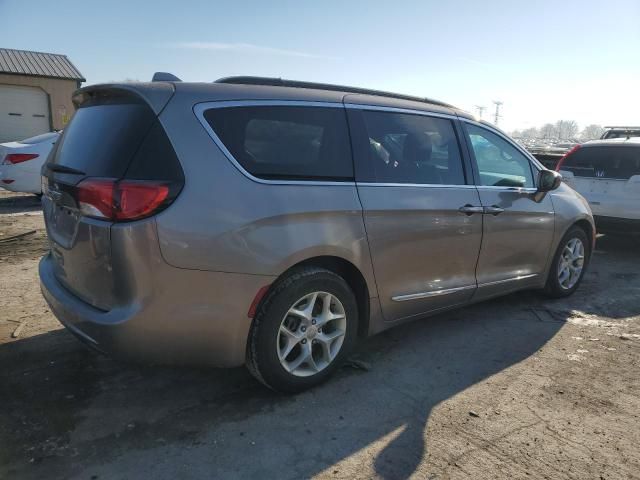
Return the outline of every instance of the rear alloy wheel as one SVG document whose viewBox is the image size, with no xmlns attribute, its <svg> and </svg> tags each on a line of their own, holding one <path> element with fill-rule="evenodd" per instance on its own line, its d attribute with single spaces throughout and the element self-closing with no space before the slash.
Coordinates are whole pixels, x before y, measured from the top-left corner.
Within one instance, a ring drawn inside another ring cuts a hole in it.
<svg viewBox="0 0 640 480">
<path fill-rule="evenodd" d="M 586 234 L 580 227 L 572 227 L 565 235 L 561 241 L 552 263 L 545 288 L 545 291 L 549 296 L 558 298 L 570 295 L 577 289 L 584 275 L 587 265 L 590 253 L 590 248 Z"/>
<path fill-rule="evenodd" d="M 260 307 L 251 330 L 247 350 L 247 366 L 254 376 L 272 389 L 285 392 L 297 392 L 315 386 L 328 378 L 335 370 L 350 351 L 356 339 L 358 311 L 355 296 L 346 282 L 337 274 L 321 268 L 308 267 L 292 273 L 274 285 Z"/>
<path fill-rule="evenodd" d="M 288 311 L 283 318 L 278 335 L 278 357 L 283 368 L 294 376 L 306 377 L 321 371 L 330 365 L 339 353 L 343 343 L 346 331 L 346 317 L 344 308 L 338 298 L 328 292 L 313 292 L 298 300 Z"/>
</svg>

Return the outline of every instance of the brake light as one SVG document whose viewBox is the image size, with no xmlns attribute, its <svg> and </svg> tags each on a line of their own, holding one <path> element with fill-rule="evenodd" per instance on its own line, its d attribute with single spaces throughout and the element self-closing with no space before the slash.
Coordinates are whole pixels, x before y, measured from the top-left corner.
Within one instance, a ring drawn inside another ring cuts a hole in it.
<svg viewBox="0 0 640 480">
<path fill-rule="evenodd" d="M 16 164 L 20 163 L 37 158 L 40 156 L 37 154 L 18 154 L 14 153 L 12 154 L 7 154 L 5 158 L 5 162 L 7 163 Z"/>
<path fill-rule="evenodd" d="M 82 214 L 91 217 L 114 221 L 127 221 L 140 219 L 149 216 L 158 210 L 161 206 L 165 205 L 169 195 L 169 185 L 162 182 L 126 180 L 119 181 L 111 179 L 86 179 L 77 186 L 77 200 Z"/>
<path fill-rule="evenodd" d="M 556 171 L 560 171 L 561 168 L 567 157 L 568 157 L 574 153 L 581 148 L 581 145 L 577 144 L 579 145 L 576 145 L 567 152 L 558 162 L 555 169 Z"/>
</svg>

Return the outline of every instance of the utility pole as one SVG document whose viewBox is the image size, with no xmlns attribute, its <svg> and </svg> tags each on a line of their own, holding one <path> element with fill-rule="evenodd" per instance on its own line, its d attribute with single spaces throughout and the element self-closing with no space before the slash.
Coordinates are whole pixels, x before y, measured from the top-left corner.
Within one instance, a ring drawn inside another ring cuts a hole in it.
<svg viewBox="0 0 640 480">
<path fill-rule="evenodd" d="M 503 104 L 503 102 L 501 101 L 493 101 L 493 102 L 495 105 L 494 124 L 496 126 L 498 126 L 499 118 L 501 117 L 500 112 L 500 108 Z"/>
<path fill-rule="evenodd" d="M 475 105 L 475 109 L 477 110 L 479 118 L 482 119 L 483 117 L 483 113 L 486 109 L 486 107 L 484 106 Z"/>
</svg>

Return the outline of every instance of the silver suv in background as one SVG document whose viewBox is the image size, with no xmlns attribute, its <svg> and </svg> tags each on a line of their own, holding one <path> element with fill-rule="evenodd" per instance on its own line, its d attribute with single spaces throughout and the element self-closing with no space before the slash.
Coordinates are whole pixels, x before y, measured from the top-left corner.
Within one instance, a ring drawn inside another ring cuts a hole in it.
<svg viewBox="0 0 640 480">
<path fill-rule="evenodd" d="M 596 239 L 591 212 L 584 199 L 499 130 L 447 104 L 432 100 L 347 87 L 251 77 L 228 78 L 212 83 L 184 83 L 175 81 L 91 86 L 78 91 L 74 99 L 78 110 L 43 169 L 44 209 L 51 250 L 39 264 L 42 292 L 62 324 L 96 350 L 145 362 L 201 364 L 224 367 L 246 364 L 257 379 L 276 390 L 295 392 L 318 384 L 332 374 L 359 339 L 409 320 L 522 289 L 543 289 L 553 297 L 573 294 L 584 274 Z"/>
<path fill-rule="evenodd" d="M 621 138 L 640 137 L 640 126 L 605 126 L 605 130 L 600 139 L 604 140 L 609 139 Z"/>
</svg>

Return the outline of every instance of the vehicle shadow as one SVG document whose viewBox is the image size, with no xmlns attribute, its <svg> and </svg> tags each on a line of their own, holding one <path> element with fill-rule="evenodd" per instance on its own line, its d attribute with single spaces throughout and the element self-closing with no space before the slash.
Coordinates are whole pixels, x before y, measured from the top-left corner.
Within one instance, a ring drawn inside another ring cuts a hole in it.
<svg viewBox="0 0 640 480">
<path fill-rule="evenodd" d="M 636 302 L 610 304 L 610 289 L 639 288 L 640 278 L 625 276 L 637 271 L 637 251 L 625 241 L 610 239 L 601 241 L 583 286 L 569 299 L 549 301 L 534 292 L 523 292 L 394 328 L 361 343 L 352 363 L 325 385 L 297 396 L 281 396 L 259 385 L 243 368 L 223 370 L 128 366 L 84 349 L 67 331 L 58 330 L 0 346 L 0 381 L 4 411 L 0 425 L 0 477 L 13 478 L 306 478 L 319 474 L 353 477 L 363 465 L 345 465 L 345 461 L 368 449 L 377 476 L 388 479 L 410 478 L 438 440 L 427 424 L 434 407 L 536 354 L 559 332 L 575 308 L 615 318 L 640 309 Z M 451 413 L 472 420 L 470 410 L 482 417 L 497 407 L 480 398 L 469 396 L 462 410 Z M 548 322 L 534 314 L 539 307 L 556 312 Z"/>
<path fill-rule="evenodd" d="M 24 213 L 42 210 L 40 198 L 38 196 L 30 194 L 24 194 L 9 192 L 4 190 L 0 190 L 0 214 Z"/>
<path fill-rule="evenodd" d="M 84 349 L 67 332 L 60 330 L 0 346 L 1 380 L 7 398 L 2 399 L 8 415 L 4 416 L 0 442 L 9 447 L 2 450 L 0 471 L 9 477 L 30 478 L 67 478 L 75 474 L 98 475 L 102 478 L 151 476 L 166 452 L 171 451 L 172 461 L 157 472 L 160 478 L 181 476 L 185 460 L 190 466 L 193 478 L 244 478 L 251 477 L 306 478 L 330 468 L 357 452 L 391 435 L 375 459 L 375 468 L 381 478 L 406 478 L 412 474 L 427 452 L 429 441 L 425 429 L 432 408 L 445 400 L 532 355 L 554 336 L 563 324 L 556 322 L 541 322 L 525 308 L 532 294 L 521 294 L 405 325 L 364 341 L 356 354 L 367 370 L 343 368 L 333 380 L 318 389 L 293 397 L 280 396 L 260 386 L 243 369 L 221 370 L 201 370 L 123 365 Z M 247 462 L 247 449 L 251 449 L 251 462 Z"/>
</svg>

